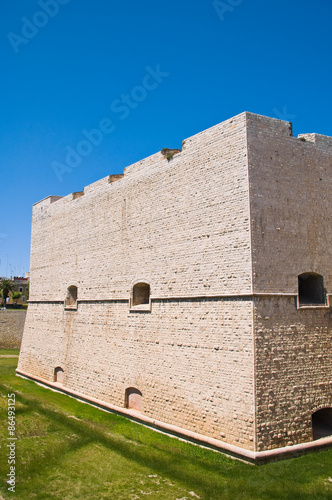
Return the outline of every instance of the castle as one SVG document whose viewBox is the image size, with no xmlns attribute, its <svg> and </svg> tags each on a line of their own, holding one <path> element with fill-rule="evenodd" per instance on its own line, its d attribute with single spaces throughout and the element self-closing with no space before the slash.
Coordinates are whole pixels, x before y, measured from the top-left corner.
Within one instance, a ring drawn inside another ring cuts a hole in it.
<svg viewBox="0 0 332 500">
<path fill-rule="evenodd" d="M 253 460 L 288 452 L 295 452 L 332 443 L 332 317 L 330 303 L 332 292 L 332 137 L 315 134 L 303 134 L 293 137 L 291 123 L 245 112 L 183 141 L 182 150 L 163 150 L 126 168 L 123 175 L 111 175 L 65 197 L 51 196 L 33 205 L 30 298 L 17 373 L 168 432 Z"/>
</svg>

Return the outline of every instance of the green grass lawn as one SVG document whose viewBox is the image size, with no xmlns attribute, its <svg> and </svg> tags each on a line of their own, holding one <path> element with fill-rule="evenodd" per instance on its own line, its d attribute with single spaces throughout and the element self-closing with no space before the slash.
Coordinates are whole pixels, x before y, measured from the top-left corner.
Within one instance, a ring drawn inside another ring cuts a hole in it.
<svg viewBox="0 0 332 500">
<path fill-rule="evenodd" d="M 189 444 L 156 432 L 123 418 L 79 402 L 69 397 L 43 388 L 34 383 L 15 376 L 16 358 L 0 358 L 0 400 L 2 417 L 0 421 L 1 444 L 0 453 L 0 497 L 24 500 L 34 499 L 131 500 L 146 499 L 150 500 L 231 499 L 286 499 L 295 500 L 332 499 L 332 450 L 315 453 L 298 458 L 260 466 L 253 466 L 232 459 L 224 455 Z M 16 397 L 16 493 L 10 492 L 6 483 L 9 466 L 7 462 L 7 395 L 14 392 Z M 0 354 L 15 354 L 19 351 L 5 351 L 0 350 Z"/>
</svg>

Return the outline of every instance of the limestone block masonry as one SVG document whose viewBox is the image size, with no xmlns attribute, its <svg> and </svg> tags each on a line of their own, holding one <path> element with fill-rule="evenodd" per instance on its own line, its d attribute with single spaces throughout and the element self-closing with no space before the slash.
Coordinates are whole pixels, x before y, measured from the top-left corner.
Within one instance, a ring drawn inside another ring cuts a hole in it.
<svg viewBox="0 0 332 500">
<path fill-rule="evenodd" d="M 332 138 L 314 133 L 293 137 L 290 123 L 245 112 L 185 140 L 182 151 L 171 150 L 172 155 L 159 152 L 126 168 L 123 175 L 109 176 L 65 197 L 51 196 L 33 206 L 30 298 L 18 367 L 18 373 L 112 408 L 146 422 L 157 422 L 160 428 L 173 429 L 239 455 L 257 457 L 259 453 L 304 443 L 332 434 L 332 336 L 330 298 L 332 293 L 331 236 Z"/>
</svg>

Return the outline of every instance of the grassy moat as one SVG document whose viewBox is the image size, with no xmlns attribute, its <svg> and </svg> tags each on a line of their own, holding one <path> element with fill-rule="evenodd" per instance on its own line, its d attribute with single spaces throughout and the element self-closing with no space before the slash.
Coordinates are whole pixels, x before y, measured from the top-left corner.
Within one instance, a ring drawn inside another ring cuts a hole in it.
<svg viewBox="0 0 332 500">
<path fill-rule="evenodd" d="M 223 500 L 278 499 L 301 500 L 332 499 L 332 450 L 309 454 L 301 457 L 260 466 L 252 466 L 215 452 L 198 447 L 156 432 L 123 418 L 79 402 L 65 395 L 54 392 L 15 375 L 17 358 L 0 357 L 0 385 L 1 399 L 0 498 L 26 500 L 32 499 L 133 500 L 143 499 L 156 500 L 186 500 L 194 499 Z M 9 436 L 7 417 L 8 413 L 8 397 L 15 393 L 16 425 L 14 436 Z M 7 456 L 15 453 L 15 492 L 8 490 L 7 480 L 10 467 Z M 0 356 L 18 354 L 17 350 L 0 350 Z M 13 443 L 12 437 L 17 437 L 11 453 L 8 444 Z"/>
</svg>

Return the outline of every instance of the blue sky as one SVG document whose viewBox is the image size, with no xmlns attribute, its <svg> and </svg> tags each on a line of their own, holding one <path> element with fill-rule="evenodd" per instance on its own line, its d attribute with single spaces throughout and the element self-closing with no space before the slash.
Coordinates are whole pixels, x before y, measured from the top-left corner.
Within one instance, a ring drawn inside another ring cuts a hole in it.
<svg viewBox="0 0 332 500">
<path fill-rule="evenodd" d="M 49 195 L 67 195 L 109 174 L 122 173 L 124 167 L 164 148 L 180 148 L 182 140 L 245 110 L 292 121 L 294 134 L 314 132 L 332 136 L 331 81 L 331 34 L 332 2 L 328 0 L 221 0 L 217 2 L 202 0 L 143 0 L 139 2 L 131 0 L 3 0 L 1 4 L 0 31 L 1 74 L 0 83 L 0 162 L 1 168 L 0 276 L 23 275 L 29 268 L 31 217 L 32 204 Z"/>
</svg>

